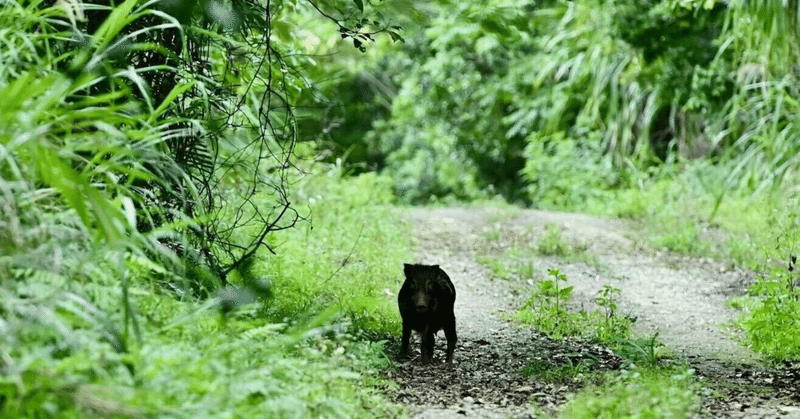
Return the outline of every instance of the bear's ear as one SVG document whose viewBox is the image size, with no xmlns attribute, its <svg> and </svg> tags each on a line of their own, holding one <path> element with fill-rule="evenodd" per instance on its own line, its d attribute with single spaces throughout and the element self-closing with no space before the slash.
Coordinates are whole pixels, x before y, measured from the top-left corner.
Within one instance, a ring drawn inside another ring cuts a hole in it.
<svg viewBox="0 0 800 419">
<path fill-rule="evenodd" d="M 413 267 L 413 265 L 406 263 L 404 263 L 404 273 L 407 277 L 411 271 Z"/>
<path fill-rule="evenodd" d="M 433 268 L 437 268 L 438 270 L 439 266 L 437 263 L 436 265 L 432 265 Z"/>
</svg>

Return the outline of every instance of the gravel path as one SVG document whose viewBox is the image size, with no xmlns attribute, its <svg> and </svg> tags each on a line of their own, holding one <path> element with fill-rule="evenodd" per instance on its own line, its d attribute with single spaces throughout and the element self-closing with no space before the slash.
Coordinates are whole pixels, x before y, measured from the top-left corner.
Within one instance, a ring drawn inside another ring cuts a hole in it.
<svg viewBox="0 0 800 419">
<path fill-rule="evenodd" d="M 581 383 L 548 384 L 520 374 L 527 363 L 538 360 L 576 362 L 585 359 L 599 360 L 594 369 L 617 369 L 621 360 L 605 348 L 574 340 L 553 341 L 529 329 L 503 321 L 504 314 L 513 311 L 529 294 L 535 280 L 543 278 L 549 268 L 557 268 L 567 275 L 569 285 L 574 286 L 573 306 L 593 309 L 593 297 L 607 283 L 621 290 L 619 309 L 638 318 L 634 328 L 639 335 L 649 336 L 656 332 L 672 358 L 690 361 L 700 378 L 725 385 L 709 385 L 722 395 L 705 399 L 701 417 L 762 418 L 800 418 L 797 382 L 787 371 L 777 372 L 761 367 L 757 356 L 739 344 L 735 334 L 723 327 L 739 314 L 723 303 L 730 296 L 742 293 L 753 280 L 748 272 L 730 269 L 718 262 L 683 257 L 642 247 L 630 238 L 642 235 L 623 221 L 612 221 L 576 214 L 510 209 L 423 208 L 406 210 L 403 215 L 411 223 L 418 250 L 416 263 L 438 264 L 449 274 L 458 292 L 455 308 L 459 338 L 454 365 L 422 366 L 416 358 L 386 373 L 401 387 L 391 395 L 395 400 L 414 407 L 415 418 L 502 418 L 553 417 L 569 395 L 580 389 Z M 559 228 L 564 242 L 583 245 L 582 263 L 524 254 L 534 266 L 534 278 L 497 279 L 478 259 L 502 259 L 509 248 L 526 249 L 542 238 L 549 223 Z M 441 333 L 437 337 L 436 356 L 443 354 L 444 339 Z M 772 388 L 769 392 L 751 390 L 755 388 Z"/>
</svg>

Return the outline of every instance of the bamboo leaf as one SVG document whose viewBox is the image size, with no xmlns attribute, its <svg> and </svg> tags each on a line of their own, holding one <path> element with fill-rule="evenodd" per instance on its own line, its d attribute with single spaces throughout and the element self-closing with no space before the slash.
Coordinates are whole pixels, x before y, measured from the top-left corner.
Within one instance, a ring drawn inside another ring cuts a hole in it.
<svg viewBox="0 0 800 419">
<path fill-rule="evenodd" d="M 36 144 L 33 149 L 38 172 L 44 182 L 57 190 L 69 206 L 76 211 L 84 226 L 90 231 L 96 231 L 96 238 L 104 239 L 110 243 L 116 243 L 124 236 L 126 229 L 126 219 L 119 209 L 115 208 L 98 190 L 91 186 L 87 180 L 66 163 L 51 149 L 44 145 Z M 92 212 L 88 211 L 91 206 Z"/>
<path fill-rule="evenodd" d="M 182 97 L 183 93 L 184 93 L 195 85 L 195 81 L 190 81 L 192 82 L 177 85 L 173 88 L 158 107 L 154 111 L 150 113 L 150 117 L 148 119 L 148 123 L 154 124 L 157 120 L 169 107 L 177 98 Z"/>
</svg>

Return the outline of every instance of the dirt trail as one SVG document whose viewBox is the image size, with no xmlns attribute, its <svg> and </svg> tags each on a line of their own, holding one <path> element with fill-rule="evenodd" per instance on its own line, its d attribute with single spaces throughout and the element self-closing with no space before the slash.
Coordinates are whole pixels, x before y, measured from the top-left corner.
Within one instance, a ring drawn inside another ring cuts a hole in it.
<svg viewBox="0 0 800 419">
<path fill-rule="evenodd" d="M 723 396 L 705 400 L 702 417 L 763 418 L 800 418 L 800 404 L 791 401 L 778 383 L 786 380 L 758 365 L 758 357 L 738 343 L 736 338 L 722 326 L 737 317 L 737 312 L 723 304 L 728 296 L 743 292 L 752 279 L 746 271 L 728 269 L 718 262 L 681 257 L 644 248 L 630 238 L 638 235 L 637 231 L 622 221 L 609 221 L 582 215 L 529 210 L 441 208 L 410 210 L 404 214 L 411 224 L 418 247 L 416 263 L 438 264 L 448 273 L 457 289 L 456 314 L 459 338 L 455 366 L 435 365 L 427 368 L 414 360 L 400 365 L 391 375 L 401 386 L 393 397 L 399 402 L 417 407 L 415 418 L 521 418 L 554 416 L 569 394 L 579 389 L 580 383 L 546 384 L 520 373 L 527 364 L 539 360 L 560 360 L 574 364 L 582 359 L 600 360 L 595 369 L 617 369 L 621 359 L 603 347 L 570 340 L 557 342 L 503 320 L 503 313 L 513 311 L 524 300 L 534 283 L 533 278 L 495 279 L 491 270 L 477 262 L 480 258 L 501 258 L 510 247 L 524 248 L 542 238 L 549 223 L 559 227 L 564 241 L 583 244 L 592 263 L 573 263 L 531 255 L 536 279 L 544 277 L 549 268 L 558 268 L 568 276 L 576 307 L 593 308 L 593 297 L 606 283 L 621 289 L 620 310 L 638 317 L 635 328 L 641 336 L 659 332 L 659 339 L 672 350 L 675 358 L 689 361 L 700 377 L 730 383 L 719 390 Z M 765 395 L 748 389 L 773 382 L 775 390 Z M 437 336 L 436 355 L 443 354 L 443 336 Z"/>
</svg>

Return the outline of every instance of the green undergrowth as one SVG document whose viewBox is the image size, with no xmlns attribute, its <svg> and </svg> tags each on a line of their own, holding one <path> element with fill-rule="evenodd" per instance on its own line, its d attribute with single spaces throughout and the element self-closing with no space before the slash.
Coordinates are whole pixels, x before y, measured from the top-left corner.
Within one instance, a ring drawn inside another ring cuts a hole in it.
<svg viewBox="0 0 800 419">
<path fill-rule="evenodd" d="M 749 298 L 744 306 L 745 310 L 738 323 L 746 332 L 746 343 L 756 351 L 764 354 L 773 361 L 800 360 L 800 322 L 797 317 L 800 312 L 800 294 L 796 276 L 784 269 L 774 269 L 768 274 L 759 277 L 756 283 L 748 289 L 756 298 Z"/>
<path fill-rule="evenodd" d="M 701 388 L 695 378 L 692 370 L 681 367 L 675 367 L 664 369 L 633 369 L 609 378 L 601 386 L 590 386 L 575 395 L 561 410 L 559 417 L 565 419 L 591 418 L 600 419 L 647 418 L 689 418 L 699 413 Z"/>
<path fill-rule="evenodd" d="M 379 412 L 385 416 L 398 410 L 381 399 L 368 376 L 377 368 L 388 365 L 380 344 L 357 341 L 330 325 L 300 331 L 287 329 L 285 325 L 265 323 L 253 310 L 243 310 L 223 320 L 216 311 L 209 311 L 207 306 L 154 297 L 140 298 L 142 308 L 148 310 L 150 319 L 143 323 L 142 344 L 131 348 L 129 353 L 118 353 L 113 347 L 80 329 L 61 337 L 41 324 L 34 330 L 14 330 L 15 322 L 10 323 L 14 338 L 25 336 L 35 341 L 16 341 L 22 346 L 10 351 L 12 358 L 21 360 L 0 383 L 3 417 L 79 418 L 104 417 L 166 417 L 171 418 L 260 417 L 283 418 L 309 417 L 368 418 Z"/>
<path fill-rule="evenodd" d="M 529 299 L 511 317 L 524 324 L 530 325 L 538 331 L 557 340 L 564 337 L 585 337 L 602 343 L 615 343 L 629 339 L 631 335 L 630 327 L 635 320 L 619 311 L 617 306 L 620 290 L 609 285 L 598 291 L 595 300 L 600 309 L 592 312 L 583 311 L 577 312 L 571 311 L 569 305 L 572 295 L 573 286 L 566 286 L 567 277 L 557 269 L 550 269 L 549 274 L 550 278 L 538 281 Z"/>
<path fill-rule="evenodd" d="M 754 273 L 756 283 L 744 291 L 748 294 L 730 304 L 742 312 L 737 324 L 745 333 L 745 344 L 775 362 L 800 359 L 800 324 L 797 320 L 800 307 L 796 267 L 790 266 L 791 256 L 797 256 L 800 239 L 800 221 L 796 191 L 787 187 L 759 190 L 753 185 L 725 185 L 724 167 L 715 167 L 702 162 L 688 163 L 681 172 L 642 183 L 642 188 L 617 190 L 611 199 L 601 202 L 594 202 L 583 210 L 594 214 L 632 219 L 643 228 L 644 236 L 639 236 L 645 246 L 698 257 L 717 259 L 725 264 L 723 269 L 743 268 Z M 548 282 L 543 282 L 523 309 L 516 314 L 519 319 L 555 336 L 592 335 L 592 325 L 581 325 L 581 316 L 588 317 L 586 313 L 572 313 L 562 310 L 562 305 L 542 300 L 542 295 L 551 294 L 550 301 L 559 301 L 552 296 L 557 292 L 564 293 L 566 288 L 550 291 L 541 287 L 550 286 Z M 647 345 L 626 345 L 633 352 L 647 353 Z M 551 254 L 560 254 L 561 243 L 552 239 Z"/>
<path fill-rule="evenodd" d="M 593 214 L 631 219 L 639 221 L 647 234 L 646 243 L 651 246 L 689 255 L 727 260 L 735 265 L 751 269 L 777 263 L 784 266 L 800 232 L 800 225 L 796 217 L 797 202 L 796 193 L 790 189 L 782 188 L 753 192 L 751 188 L 716 185 L 722 180 L 712 180 L 724 175 L 726 167 L 715 167 L 702 163 L 694 163 L 680 173 L 656 178 L 643 183 L 641 187 L 618 190 L 606 201 L 596 201 L 582 209 Z M 720 192 L 717 188 L 727 188 Z"/>
<path fill-rule="evenodd" d="M 552 223 L 546 223 L 544 234 L 535 234 L 538 238 L 532 241 L 526 238 L 529 232 L 521 236 L 503 230 L 502 226 L 498 224 L 484 232 L 484 239 L 490 245 L 500 242 L 502 238 L 511 242 L 507 247 L 502 248 L 499 254 L 479 256 L 476 261 L 490 269 L 493 277 L 505 280 L 513 279 L 526 280 L 532 280 L 537 274 L 533 255 L 549 257 L 555 257 L 564 262 L 571 263 L 581 262 L 591 265 L 598 265 L 597 259 L 587 251 L 589 245 L 582 242 L 569 240 L 564 238 L 560 227 Z M 498 214 L 498 218 L 502 216 Z"/>
<path fill-rule="evenodd" d="M 587 243 L 577 242 L 572 242 L 563 238 L 561 228 L 555 224 L 551 223 L 546 223 L 545 230 L 543 237 L 536 244 L 535 249 L 540 256 L 553 256 L 558 258 L 565 262 L 584 262 L 589 263 L 594 262 L 592 258 L 586 251 L 589 246 Z"/>
<path fill-rule="evenodd" d="M 790 268 L 791 258 L 797 256 L 800 239 L 800 221 L 796 191 L 787 187 L 752 192 L 754 187 L 745 185 L 725 185 L 722 179 L 724 168 L 698 163 L 671 179 L 666 178 L 648 183 L 646 187 L 619 191 L 614 199 L 593 207 L 589 212 L 634 219 L 644 227 L 647 245 L 697 257 L 708 257 L 722 261 L 729 267 L 738 267 L 753 271 L 757 278 L 756 283 L 747 290 L 750 298 L 738 299 L 733 305 L 743 311 L 738 324 L 746 333 L 746 344 L 775 361 L 800 359 L 800 344 L 796 337 L 800 332 L 800 325 L 796 320 L 799 308 L 796 276 Z"/>
<path fill-rule="evenodd" d="M 95 248 L 79 234 L 63 258 L 59 273 L 0 264 L 0 341 L 0 417 L 27 418 L 197 418 L 258 417 L 281 418 L 365 418 L 398 416 L 401 408 L 386 401 L 378 389 L 392 385 L 377 378 L 376 370 L 389 366 L 380 337 L 397 330 L 394 297 L 408 249 L 402 225 L 384 204 L 389 193 L 382 178 L 372 175 L 343 179 L 335 168 L 310 167 L 308 176 L 297 184 L 295 202 L 308 201 L 313 222 L 274 235 L 269 244 L 278 255 L 260 254 L 252 265 L 229 277 L 230 286 L 200 298 L 184 292 L 155 262 L 132 253 L 117 259 L 114 253 Z M 248 281 L 258 281 L 266 291 L 262 293 L 248 291 Z M 62 217 L 69 223 L 75 220 L 68 213 Z M 128 286 L 120 287 L 121 277 Z"/>
<path fill-rule="evenodd" d="M 542 381 L 553 384 L 566 384 L 577 381 L 584 383 L 601 381 L 604 375 L 591 369 L 598 363 L 591 359 L 583 359 L 576 362 L 567 356 L 564 363 L 559 363 L 553 360 L 545 359 L 536 359 L 527 363 L 521 370 L 521 374 L 527 377 L 533 376 Z"/>
<path fill-rule="evenodd" d="M 631 327 L 636 319 L 619 311 L 617 303 L 621 290 L 606 284 L 597 294 L 595 299 L 598 309 L 594 311 L 574 311 L 570 304 L 573 287 L 567 285 L 567 276 L 556 269 L 550 269 L 550 279 L 538 281 L 529 299 L 510 317 L 519 322 L 530 326 L 549 337 L 556 339 L 575 337 L 605 345 L 622 358 L 622 368 L 627 369 L 643 368 L 654 371 L 664 368 L 660 361 L 663 356 L 657 334 L 649 337 L 637 337 L 632 334 Z M 586 384 L 617 380 L 612 372 L 603 374 L 596 371 L 597 359 L 587 358 L 576 362 L 568 358 L 566 363 L 557 363 L 550 360 L 534 360 L 525 365 L 521 371 L 523 375 L 536 377 L 547 382 L 556 383 L 576 382 Z"/>
<path fill-rule="evenodd" d="M 492 273 L 492 277 L 504 280 L 518 279 L 523 280 L 530 280 L 536 275 L 534 262 L 530 257 L 532 244 L 523 245 L 519 244 L 512 244 L 509 248 L 503 251 L 501 255 L 490 255 L 477 257 L 476 261 L 490 269 Z M 497 234 L 503 234 L 498 230 L 491 230 L 487 234 L 487 240 L 497 232 Z"/>
<path fill-rule="evenodd" d="M 534 360 L 523 367 L 521 373 L 553 384 L 578 383 L 587 386 L 573 396 L 561 410 L 559 418 L 659 418 L 664 417 L 687 418 L 699 411 L 701 388 L 694 377 L 693 371 L 684 366 L 664 365 L 660 361 L 662 355 L 657 334 L 649 337 L 632 337 L 631 327 L 635 319 L 620 313 L 617 306 L 620 290 L 607 284 L 599 291 L 595 299 L 599 310 L 574 312 L 568 306 L 574 288 L 567 285 L 567 277 L 557 269 L 550 269 L 550 279 L 539 281 L 527 302 L 513 314 L 512 318 L 552 338 L 578 337 L 605 344 L 623 359 L 622 370 L 602 373 L 595 370 L 596 360 L 589 358 L 575 363 L 570 360 L 564 364 L 557 364 L 547 360 Z"/>
<path fill-rule="evenodd" d="M 310 314 L 330 309 L 336 312 L 358 329 L 381 335 L 399 333 L 399 318 L 396 305 L 396 293 L 400 285 L 402 264 L 410 260 L 410 239 L 403 224 L 396 218 L 390 205 L 391 195 L 387 178 L 368 173 L 342 181 L 340 177 L 340 168 L 333 166 L 328 172 L 318 174 L 298 188 L 298 199 L 307 204 L 311 214 L 309 221 L 300 223 L 271 242 L 277 254 L 262 252 L 244 276 L 252 278 L 266 278 L 272 284 L 272 297 L 264 306 L 263 314 L 273 321 L 294 321 L 305 318 Z"/>
</svg>

